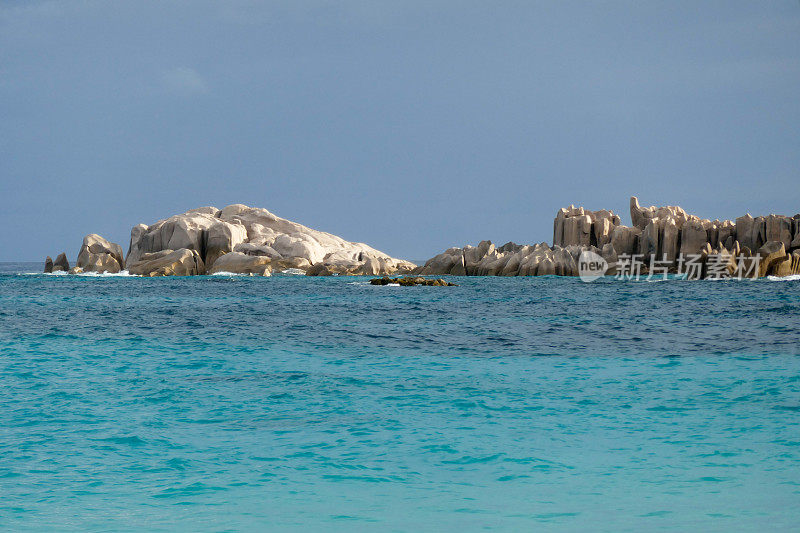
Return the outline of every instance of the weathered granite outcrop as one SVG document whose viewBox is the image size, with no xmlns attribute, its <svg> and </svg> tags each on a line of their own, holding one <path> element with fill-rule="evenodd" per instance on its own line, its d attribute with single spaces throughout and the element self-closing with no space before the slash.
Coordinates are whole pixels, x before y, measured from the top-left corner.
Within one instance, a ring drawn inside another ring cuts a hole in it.
<svg viewBox="0 0 800 533">
<path fill-rule="evenodd" d="M 350 242 L 329 233 L 316 230 L 276 216 L 265 209 L 253 208 L 239 204 L 225 207 L 219 214 L 220 219 L 243 225 L 246 229 L 246 240 L 233 250 L 250 255 L 268 256 L 275 263 L 290 261 L 297 262 L 292 266 L 286 268 L 297 268 L 305 270 L 308 275 L 384 275 L 408 272 L 415 267 L 412 263 L 394 258 L 365 244 Z"/>
<path fill-rule="evenodd" d="M 782 277 L 800 274 L 800 250 L 794 250 L 791 255 L 787 255 L 782 260 L 774 262 L 770 275 Z"/>
<path fill-rule="evenodd" d="M 84 239 L 75 266 L 85 272 L 110 273 L 117 273 L 123 270 L 125 264 L 123 258 L 121 246 L 115 243 L 110 242 L 101 236 L 96 234 L 89 234 Z"/>
<path fill-rule="evenodd" d="M 241 224 L 235 224 L 218 218 L 219 210 L 212 207 L 193 209 L 181 215 L 176 215 L 149 226 L 141 224 L 134 227 L 131 232 L 131 239 L 126 260 L 130 262 L 137 262 L 141 255 L 166 250 L 188 249 L 196 251 L 210 268 L 216 259 L 225 253 L 233 251 L 235 245 L 246 241 L 247 235 L 246 228 Z"/>
<path fill-rule="evenodd" d="M 639 204 L 638 198 L 634 196 L 630 200 L 630 209 L 631 219 L 634 227 L 644 230 L 647 225 L 655 219 L 672 219 L 679 222 L 681 226 L 683 222 L 690 220 L 700 220 L 695 216 L 687 214 L 682 208 L 675 206 L 669 206 L 657 207 L 653 206 L 642 208 Z"/>
<path fill-rule="evenodd" d="M 130 274 L 148 277 L 173 276 L 186 276 L 201 275 L 206 273 L 204 262 L 196 250 L 183 248 L 176 250 L 163 250 L 156 252 L 139 254 L 134 262 L 128 262 L 128 270 Z"/>
<path fill-rule="evenodd" d="M 654 237 L 649 246 L 640 246 L 639 253 L 644 254 L 645 258 L 652 254 L 661 259 L 666 252 L 668 259 L 675 260 L 671 253 L 674 248 L 674 230 L 666 231 L 666 226 L 674 224 L 679 232 L 678 239 L 680 252 L 686 254 L 700 254 L 707 244 L 713 249 L 740 250 L 746 248 L 751 251 L 757 250 L 769 242 L 782 242 L 786 252 L 800 248 L 800 227 L 797 222 L 800 218 L 800 214 L 791 217 L 772 214 L 755 218 L 748 214 L 733 221 L 702 219 L 696 216 L 687 214 L 678 207 L 640 208 L 637 200 L 634 196 L 631 200 L 631 216 L 633 220 L 646 220 L 645 228 L 656 226 L 658 230 L 653 232 Z"/>
<path fill-rule="evenodd" d="M 607 255 L 611 259 L 612 249 L 608 243 L 601 249 L 591 245 L 586 246 L 572 245 L 565 247 L 558 246 L 551 247 L 545 243 L 533 245 L 518 245 L 510 242 L 497 249 L 490 241 L 482 241 L 477 247 L 451 248 L 429 260 L 413 272 L 421 275 L 516 276 L 554 275 L 571 276 L 578 276 L 578 259 L 582 251 L 589 250 L 602 256 Z"/>
<path fill-rule="evenodd" d="M 56 257 L 55 261 L 49 256 L 47 256 L 45 262 L 44 273 L 61 272 L 59 271 L 67 272 L 71 269 L 65 253 L 63 252 Z"/>
<path fill-rule="evenodd" d="M 94 234 L 85 237 L 74 272 L 119 272 L 127 266 L 131 274 L 146 275 L 192 275 L 221 272 L 248 273 L 263 275 L 288 269 L 301 270 L 309 275 L 387 275 L 410 272 L 417 265 L 394 258 L 363 243 L 350 242 L 332 234 L 312 229 L 277 216 L 264 209 L 235 204 L 220 210 L 215 207 L 201 207 L 159 221 L 151 225 L 139 224 L 132 228 L 127 256 L 123 258 L 121 247 Z"/>
<path fill-rule="evenodd" d="M 138 225 L 132 231 L 128 261 L 139 254 L 177 247 L 195 250 L 203 260 L 210 273 L 225 271 L 237 273 L 256 273 L 262 275 L 273 270 L 292 268 L 304 270 L 308 275 L 353 274 L 383 275 L 409 271 L 414 268 L 413 264 L 393 258 L 364 244 L 350 242 L 329 233 L 318 231 L 279 217 L 264 209 L 235 204 L 220 210 L 213 207 L 199 208 L 158 222 L 150 226 Z M 215 263 L 233 253 L 220 267 Z"/>
<path fill-rule="evenodd" d="M 554 223 L 554 229 L 553 246 L 566 246 L 573 245 L 602 247 L 611 240 L 615 227 L 619 226 L 621 222 L 620 217 L 608 210 L 591 211 L 572 205 L 568 208 L 563 208 L 558 211 Z"/>
<path fill-rule="evenodd" d="M 70 265 L 65 253 L 61 252 L 56 258 L 53 264 L 53 272 L 62 271 L 70 271 Z"/>
<path fill-rule="evenodd" d="M 762 277 L 776 272 L 779 263 L 783 262 L 788 258 L 785 250 L 784 243 L 779 241 L 769 241 L 757 250 L 761 258 L 759 266 L 759 276 Z"/>
<path fill-rule="evenodd" d="M 271 258 L 264 256 L 253 256 L 238 252 L 232 252 L 223 255 L 216 260 L 211 268 L 208 272 L 210 274 L 225 272 L 236 274 L 246 274 L 264 276 L 270 276 L 272 271 Z"/>
<path fill-rule="evenodd" d="M 644 266 L 643 273 L 652 264 L 671 273 L 684 266 L 681 258 L 692 257 L 701 277 L 720 274 L 731 275 L 755 263 L 753 256 L 758 253 L 762 261 L 758 269 L 750 269 L 751 276 L 800 274 L 800 262 L 793 259 L 800 256 L 800 214 L 793 217 L 774 215 L 754 218 L 748 214 L 734 221 L 702 219 L 676 206 L 642 207 L 635 196 L 630 201 L 631 226 L 622 225 L 620 217 L 607 210 L 593 211 L 573 206 L 559 210 L 554 220 L 553 247 L 545 243 L 522 246 L 511 242 L 497 249 L 490 241 L 483 241 L 476 247 L 451 248 L 432 258 L 414 272 L 429 275 L 496 275 L 509 276 L 550 275 L 573 276 L 578 274 L 578 260 L 582 251 L 591 251 L 602 257 L 609 265 L 608 274 L 617 273 L 620 256 L 634 257 Z"/>
</svg>

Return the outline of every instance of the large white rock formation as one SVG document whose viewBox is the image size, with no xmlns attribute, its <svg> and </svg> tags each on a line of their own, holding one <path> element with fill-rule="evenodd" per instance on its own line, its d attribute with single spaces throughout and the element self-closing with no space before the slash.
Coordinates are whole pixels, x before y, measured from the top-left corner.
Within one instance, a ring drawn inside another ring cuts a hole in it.
<svg viewBox="0 0 800 533">
<path fill-rule="evenodd" d="M 141 224 L 132 228 L 130 245 L 126 261 L 129 265 L 139 262 L 145 255 L 166 250 L 191 250 L 197 253 L 209 272 L 257 273 L 262 275 L 278 269 L 297 268 L 306 271 L 309 275 L 326 274 L 363 274 L 386 275 L 409 272 L 416 266 L 411 263 L 396 259 L 365 244 L 347 241 L 335 235 L 313 229 L 279 217 L 264 209 L 235 204 L 220 210 L 214 207 L 203 207 L 159 221 L 149 226 Z M 233 253 L 221 266 L 216 267 L 216 262 Z M 241 256 L 259 257 L 248 261 Z"/>
</svg>

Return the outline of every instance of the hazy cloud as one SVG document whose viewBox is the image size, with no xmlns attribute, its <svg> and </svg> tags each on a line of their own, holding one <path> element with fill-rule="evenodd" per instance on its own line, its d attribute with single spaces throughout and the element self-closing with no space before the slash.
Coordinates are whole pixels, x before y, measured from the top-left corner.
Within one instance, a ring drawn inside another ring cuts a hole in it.
<svg viewBox="0 0 800 533">
<path fill-rule="evenodd" d="M 208 93 L 208 87 L 204 79 L 194 69 L 187 67 L 176 67 L 164 72 L 162 78 L 165 87 L 170 91 L 176 93 Z"/>
</svg>

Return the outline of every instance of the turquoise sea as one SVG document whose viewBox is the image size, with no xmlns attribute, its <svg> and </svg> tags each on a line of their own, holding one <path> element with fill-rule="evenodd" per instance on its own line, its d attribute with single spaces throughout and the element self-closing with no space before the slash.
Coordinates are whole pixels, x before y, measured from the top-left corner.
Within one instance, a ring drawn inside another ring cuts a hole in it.
<svg viewBox="0 0 800 533">
<path fill-rule="evenodd" d="M 572 278 L 455 278 L 460 287 L 370 286 L 366 278 L 288 276 L 168 278 L 32 275 L 41 264 L 3 264 L 0 273 L 0 529 L 11 531 L 240 531 L 470 531 L 484 529 L 515 531 L 796 531 L 800 525 L 800 280 L 627 282 L 608 279 L 587 284 Z"/>
</svg>

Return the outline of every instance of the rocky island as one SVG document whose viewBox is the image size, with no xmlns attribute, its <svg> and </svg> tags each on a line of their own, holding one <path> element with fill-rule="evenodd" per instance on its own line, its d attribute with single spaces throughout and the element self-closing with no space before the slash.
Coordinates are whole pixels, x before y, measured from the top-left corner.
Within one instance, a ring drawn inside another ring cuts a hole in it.
<svg viewBox="0 0 800 533">
<path fill-rule="evenodd" d="M 388 275 L 409 273 L 416 267 L 413 263 L 394 258 L 365 244 L 350 242 L 332 234 L 316 230 L 276 216 L 265 209 L 236 204 L 223 208 L 203 207 L 161 220 L 151 225 L 140 224 L 132 228 L 128 253 L 123 257 L 122 247 L 96 234 L 87 235 L 83 240 L 75 267 L 71 268 L 63 252 L 54 263 L 48 256 L 45 265 L 45 272 L 67 271 L 71 273 L 91 272 L 102 273 L 116 273 L 126 270 L 131 274 L 145 276 L 186 276 L 228 272 L 238 274 L 269 275 L 273 272 L 294 269 L 309 275 Z"/>
<path fill-rule="evenodd" d="M 670 272 L 677 272 L 682 257 L 694 256 L 699 259 L 700 277 L 707 276 L 709 257 L 721 262 L 724 270 L 730 275 L 740 266 L 739 260 L 757 266 L 748 277 L 800 275 L 800 213 L 792 217 L 772 214 L 755 218 L 748 214 L 731 221 L 702 219 L 675 206 L 655 207 L 641 207 L 637 197 L 630 197 L 631 226 L 623 225 L 619 216 L 608 210 L 593 211 L 573 206 L 558 210 L 554 222 L 552 246 L 544 242 L 531 245 L 520 245 L 510 242 L 497 248 L 491 241 L 482 241 L 476 246 L 448 249 L 429 260 L 414 273 L 425 275 L 529 276 L 544 275 L 578 276 L 578 259 L 584 251 L 590 251 L 603 258 L 609 266 L 607 274 L 615 274 L 623 257 L 637 259 L 646 269 L 655 261 Z"/>
<path fill-rule="evenodd" d="M 58 255 L 55 261 L 47 257 L 44 271 L 115 273 L 126 270 L 131 274 L 145 276 L 183 276 L 221 273 L 264 275 L 287 271 L 313 276 L 342 275 L 388 276 L 397 274 L 475 276 L 531 276 L 544 275 L 577 276 L 579 257 L 584 252 L 593 252 L 608 264 L 607 274 L 615 274 L 621 266 L 623 258 L 637 257 L 646 270 L 657 261 L 665 271 L 676 272 L 685 256 L 699 257 L 700 278 L 708 275 L 710 257 L 721 263 L 723 271 L 731 274 L 745 262 L 753 266 L 748 277 L 800 275 L 800 214 L 790 216 L 774 215 L 753 217 L 748 214 L 731 221 L 702 219 L 675 206 L 641 207 L 637 197 L 630 200 L 631 226 L 623 225 L 620 217 L 608 209 L 594 211 L 572 206 L 558 210 L 554 220 L 553 244 L 520 245 L 510 242 L 497 248 L 491 241 L 482 241 L 478 245 L 450 248 L 430 259 L 422 266 L 392 257 L 365 244 L 346 241 L 340 237 L 278 217 L 265 209 L 236 204 L 223 208 L 203 207 L 161 220 L 151 225 L 140 224 L 132 228 L 128 252 L 124 255 L 121 247 L 96 234 L 87 235 L 83 240 L 75 266 L 71 268 L 65 254 Z"/>
</svg>

